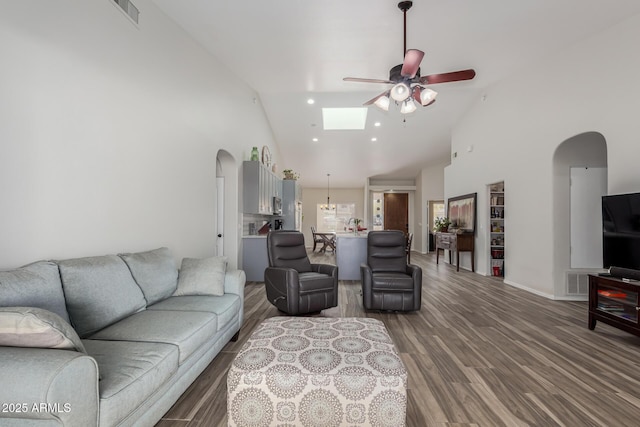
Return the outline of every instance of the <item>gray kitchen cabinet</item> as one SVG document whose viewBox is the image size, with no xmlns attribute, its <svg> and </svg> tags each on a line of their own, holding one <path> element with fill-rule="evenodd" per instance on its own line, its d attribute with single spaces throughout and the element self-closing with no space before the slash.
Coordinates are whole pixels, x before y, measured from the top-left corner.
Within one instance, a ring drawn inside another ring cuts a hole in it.
<svg viewBox="0 0 640 427">
<path fill-rule="evenodd" d="M 245 161 L 243 164 L 243 209 L 244 213 L 271 215 L 273 214 L 273 198 L 282 196 L 282 182 L 276 175 L 259 161 Z"/>
</svg>

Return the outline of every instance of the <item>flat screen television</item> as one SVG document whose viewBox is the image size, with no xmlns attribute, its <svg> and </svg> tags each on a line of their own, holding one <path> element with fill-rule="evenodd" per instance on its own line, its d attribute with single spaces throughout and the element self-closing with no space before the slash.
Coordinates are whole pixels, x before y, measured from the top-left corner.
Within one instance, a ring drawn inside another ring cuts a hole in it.
<svg viewBox="0 0 640 427">
<path fill-rule="evenodd" d="M 603 242 L 603 265 L 605 269 L 612 266 L 640 270 L 640 193 L 633 193 L 629 194 L 602 196 Z"/>
</svg>

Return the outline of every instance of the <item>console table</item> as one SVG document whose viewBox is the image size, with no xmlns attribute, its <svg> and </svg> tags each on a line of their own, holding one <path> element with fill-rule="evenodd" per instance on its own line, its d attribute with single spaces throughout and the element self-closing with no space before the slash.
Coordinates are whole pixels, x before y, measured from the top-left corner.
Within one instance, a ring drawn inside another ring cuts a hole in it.
<svg viewBox="0 0 640 427">
<path fill-rule="evenodd" d="M 449 263 L 452 264 L 452 252 L 456 251 L 457 271 L 459 271 L 460 259 L 460 252 L 471 252 L 471 271 L 474 272 L 475 268 L 474 261 L 475 257 L 474 242 L 474 233 L 462 233 L 436 232 L 436 262 L 438 265 L 440 250 L 449 250 Z"/>
</svg>

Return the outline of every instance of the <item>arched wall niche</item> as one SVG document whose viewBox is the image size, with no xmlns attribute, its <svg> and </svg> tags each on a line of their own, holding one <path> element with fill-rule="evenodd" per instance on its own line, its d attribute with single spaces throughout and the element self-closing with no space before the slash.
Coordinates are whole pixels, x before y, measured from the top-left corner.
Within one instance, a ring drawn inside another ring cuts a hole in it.
<svg viewBox="0 0 640 427">
<path fill-rule="evenodd" d="M 577 300 L 587 300 L 588 284 L 587 279 L 589 272 L 595 270 L 571 268 L 571 190 L 570 175 L 572 167 L 607 168 L 607 144 L 604 135 L 595 131 L 588 131 L 571 137 L 560 143 L 554 152 L 553 161 L 553 259 L 554 297 L 558 299 Z M 574 286 L 577 282 L 578 286 Z"/>
</svg>

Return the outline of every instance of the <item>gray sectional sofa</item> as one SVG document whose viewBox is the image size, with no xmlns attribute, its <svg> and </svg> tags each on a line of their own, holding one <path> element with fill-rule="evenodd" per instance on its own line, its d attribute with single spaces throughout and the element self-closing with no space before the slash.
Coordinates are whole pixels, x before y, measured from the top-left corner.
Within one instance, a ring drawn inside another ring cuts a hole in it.
<svg viewBox="0 0 640 427">
<path fill-rule="evenodd" d="M 109 255 L 51 262 L 41 261 L 10 271 L 0 271 L 0 422 L 1 426 L 153 426 L 230 340 L 237 337 L 243 321 L 245 275 L 243 271 L 220 269 L 220 259 L 197 260 L 185 259 L 179 272 L 168 249 L 162 248 L 151 251 L 131 254 Z"/>
</svg>

